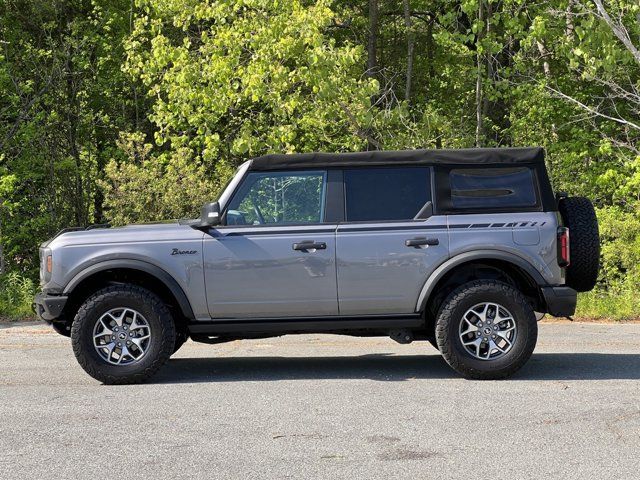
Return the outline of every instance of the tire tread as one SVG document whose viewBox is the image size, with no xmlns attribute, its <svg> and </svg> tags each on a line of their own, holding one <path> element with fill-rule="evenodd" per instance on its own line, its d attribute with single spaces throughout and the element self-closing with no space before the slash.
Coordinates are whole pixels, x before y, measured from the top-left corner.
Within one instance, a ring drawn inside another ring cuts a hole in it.
<svg viewBox="0 0 640 480">
<path fill-rule="evenodd" d="M 535 347 L 537 339 L 537 325 L 534 313 L 527 299 L 515 288 L 505 283 L 495 280 L 477 280 L 462 285 L 452 292 L 443 303 L 439 311 L 436 324 L 436 340 L 440 351 L 446 362 L 456 371 L 468 379 L 501 379 L 509 377 L 523 366 L 529 359 Z M 515 360 L 507 367 L 500 370 L 485 371 L 474 368 L 464 361 L 465 358 L 455 352 L 448 332 L 452 322 L 456 320 L 454 313 L 462 301 L 466 300 L 468 296 L 486 292 L 499 292 L 509 298 L 523 306 L 528 317 L 527 321 L 532 322 L 534 334 L 528 335 L 527 342 Z"/>
<path fill-rule="evenodd" d="M 565 224 L 569 229 L 570 241 L 570 263 L 566 273 L 566 284 L 579 292 L 586 292 L 594 288 L 598 278 L 600 255 L 600 243 L 597 219 L 593 205 L 589 199 L 582 197 L 569 197 L 561 199 L 559 203 L 559 210 Z"/>
<path fill-rule="evenodd" d="M 173 352 L 175 344 L 175 327 L 173 319 L 167 306 L 159 297 L 152 292 L 136 285 L 115 285 L 107 287 L 96 292 L 85 301 L 79 309 L 74 319 L 71 330 L 72 344 L 74 353 L 78 362 L 85 371 L 94 378 L 106 384 L 129 384 L 142 383 L 156 373 L 158 369 L 164 365 Z M 147 304 L 152 311 L 160 320 L 161 330 L 158 336 L 161 346 L 158 354 L 148 366 L 141 371 L 123 376 L 117 376 L 105 372 L 82 346 L 80 339 L 80 329 L 82 325 L 90 316 L 91 312 L 103 302 L 123 296 L 136 297 L 142 302 Z"/>
</svg>

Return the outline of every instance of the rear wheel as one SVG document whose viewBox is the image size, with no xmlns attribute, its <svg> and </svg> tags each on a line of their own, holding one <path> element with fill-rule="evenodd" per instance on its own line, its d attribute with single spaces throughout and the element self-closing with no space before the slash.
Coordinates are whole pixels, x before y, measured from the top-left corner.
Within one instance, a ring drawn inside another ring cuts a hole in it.
<svg viewBox="0 0 640 480">
<path fill-rule="evenodd" d="M 173 352 L 176 342 L 176 332 L 174 322 L 168 308 L 157 295 L 141 287 L 130 285 L 115 285 L 98 291 L 83 303 L 74 320 L 71 331 L 72 344 L 76 358 L 84 370 L 94 378 L 106 384 L 126 384 L 142 382 L 152 376 L 167 360 Z"/>
<path fill-rule="evenodd" d="M 451 367 L 466 378 L 477 379 L 499 379 L 509 377 L 525 364 L 534 350 L 537 338 L 537 325 L 534 312 L 526 298 L 516 289 L 508 284 L 492 280 L 480 280 L 465 284 L 453 291 L 441 305 L 436 324 L 436 339 L 440 352 Z"/>
</svg>

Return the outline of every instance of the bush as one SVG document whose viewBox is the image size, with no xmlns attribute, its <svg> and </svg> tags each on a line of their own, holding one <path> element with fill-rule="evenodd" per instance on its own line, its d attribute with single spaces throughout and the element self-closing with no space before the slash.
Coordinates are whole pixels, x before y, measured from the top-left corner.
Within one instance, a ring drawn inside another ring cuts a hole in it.
<svg viewBox="0 0 640 480">
<path fill-rule="evenodd" d="M 36 293 L 36 285 L 30 278 L 23 276 L 16 272 L 11 272 L 0 277 L 0 319 L 18 320 L 35 316 L 30 306 Z"/>
<path fill-rule="evenodd" d="M 601 238 L 601 266 L 599 282 L 594 290 L 580 295 L 578 305 L 577 317 L 624 320 L 633 319 L 640 317 L 640 299 L 638 295 L 640 283 L 640 203 L 625 210 L 619 207 L 606 207 L 597 209 Z"/>
<path fill-rule="evenodd" d="M 205 168 L 197 161 L 190 158 L 188 150 L 183 149 L 171 155 L 151 156 L 151 145 L 145 144 L 141 134 L 122 135 L 118 144 L 128 160 L 119 162 L 114 159 L 105 168 L 105 179 L 99 182 L 105 195 L 106 214 L 112 224 L 116 225 L 183 218 L 197 218 L 203 203 L 217 199 L 216 194 L 220 187 L 220 181 L 208 174 Z M 232 172 L 228 171 L 226 176 L 230 176 Z"/>
</svg>

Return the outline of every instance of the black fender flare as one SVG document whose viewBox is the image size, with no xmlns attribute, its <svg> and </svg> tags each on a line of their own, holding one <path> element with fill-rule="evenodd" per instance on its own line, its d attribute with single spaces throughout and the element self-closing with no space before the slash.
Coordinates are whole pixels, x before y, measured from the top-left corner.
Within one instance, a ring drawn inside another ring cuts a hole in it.
<svg viewBox="0 0 640 480">
<path fill-rule="evenodd" d="M 438 266 L 424 283 L 417 301 L 416 308 L 416 312 L 420 312 L 424 310 L 429 299 L 437 283 L 449 272 L 460 265 L 474 261 L 491 260 L 498 260 L 510 263 L 520 268 L 528 274 L 536 283 L 540 287 L 548 285 L 548 283 L 539 271 L 527 260 L 515 254 L 498 250 L 476 250 L 468 252 L 461 253 L 450 258 Z"/>
<path fill-rule="evenodd" d="M 161 268 L 153 264 L 141 260 L 131 259 L 106 260 L 92 265 L 91 265 L 77 273 L 67 284 L 63 291 L 64 296 L 70 294 L 82 281 L 99 272 L 118 268 L 123 269 L 138 270 L 153 276 L 167 287 L 176 299 L 181 310 L 184 316 L 191 320 L 195 318 L 191 305 L 184 291 L 175 279 L 171 275 Z"/>
</svg>

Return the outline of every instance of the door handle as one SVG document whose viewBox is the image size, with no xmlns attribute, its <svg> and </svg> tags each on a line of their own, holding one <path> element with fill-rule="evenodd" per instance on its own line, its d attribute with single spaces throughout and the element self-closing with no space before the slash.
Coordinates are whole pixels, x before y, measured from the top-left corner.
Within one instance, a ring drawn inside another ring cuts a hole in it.
<svg viewBox="0 0 640 480">
<path fill-rule="evenodd" d="M 439 245 L 439 239 L 435 238 L 416 237 L 416 238 L 406 240 L 404 244 L 408 247 L 420 248 L 422 246 L 434 246 Z"/>
<path fill-rule="evenodd" d="M 295 250 L 300 251 L 319 250 L 326 249 L 327 247 L 325 242 L 316 242 L 312 240 L 308 240 L 297 243 L 293 243 L 292 247 L 294 251 Z"/>
</svg>

